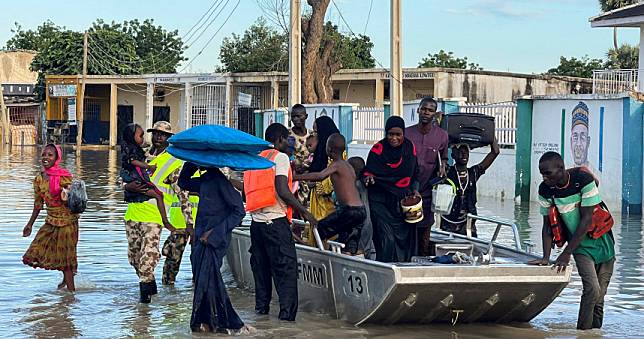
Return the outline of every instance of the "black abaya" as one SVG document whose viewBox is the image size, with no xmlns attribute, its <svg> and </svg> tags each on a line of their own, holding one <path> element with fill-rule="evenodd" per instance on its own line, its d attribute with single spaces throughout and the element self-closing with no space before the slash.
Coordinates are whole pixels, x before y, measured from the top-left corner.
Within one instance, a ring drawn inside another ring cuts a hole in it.
<svg viewBox="0 0 644 339">
<path fill-rule="evenodd" d="M 235 330 L 239 329 L 245 325 L 234 309 L 228 296 L 220 271 L 229 243 L 232 230 L 240 224 L 245 214 L 241 196 L 218 169 L 208 169 L 206 173 L 198 178 L 191 178 L 197 168 L 193 165 L 186 162 L 179 178 L 179 186 L 183 189 L 198 193 L 200 198 L 199 207 L 195 224 L 195 233 L 192 248 L 191 258 L 194 286 L 193 307 L 191 321 L 191 329 L 196 330 L 203 324 L 208 325 L 212 330 L 216 329 L 220 331 L 228 329 Z M 211 230 L 206 242 L 200 241 L 201 236 Z"/>
</svg>

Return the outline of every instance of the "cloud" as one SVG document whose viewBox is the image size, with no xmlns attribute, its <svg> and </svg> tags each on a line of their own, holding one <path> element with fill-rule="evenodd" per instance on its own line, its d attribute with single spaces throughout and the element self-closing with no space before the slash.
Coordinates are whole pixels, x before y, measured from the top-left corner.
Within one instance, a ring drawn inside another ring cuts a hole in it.
<svg viewBox="0 0 644 339">
<path fill-rule="evenodd" d="M 531 1 L 516 1 L 486 0 L 477 0 L 469 3 L 460 8 L 449 8 L 445 9 L 445 12 L 453 15 L 491 17 L 511 19 L 523 19 L 531 17 L 538 17 L 544 15 L 545 11 L 534 6 L 535 3 Z"/>
</svg>

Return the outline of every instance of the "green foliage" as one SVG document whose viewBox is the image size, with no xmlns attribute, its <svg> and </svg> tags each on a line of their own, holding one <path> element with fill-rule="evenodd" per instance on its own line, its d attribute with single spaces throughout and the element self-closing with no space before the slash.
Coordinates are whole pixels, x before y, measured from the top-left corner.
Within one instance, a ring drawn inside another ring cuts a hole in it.
<svg viewBox="0 0 644 339">
<path fill-rule="evenodd" d="M 420 68 L 429 68 L 433 67 L 450 68 L 462 69 L 479 70 L 483 69 L 476 63 L 468 63 L 468 58 L 466 57 L 461 58 L 455 57 L 453 52 L 446 52 L 441 49 L 438 53 L 432 54 L 431 53 L 426 57 L 422 59 L 418 66 Z"/>
<path fill-rule="evenodd" d="M 599 2 L 602 12 L 605 12 L 620 8 L 629 5 L 633 4 L 638 2 L 640 0 L 599 0 Z"/>
<path fill-rule="evenodd" d="M 340 62 L 341 68 L 348 69 L 366 69 L 375 67 L 375 59 L 371 56 L 371 51 L 374 46 L 369 37 L 365 35 L 359 34 L 355 36 L 345 35 L 339 32 L 338 26 L 329 21 L 324 25 L 324 34 L 320 48 L 324 48 L 326 41 L 331 40 L 334 42 L 334 58 Z"/>
<path fill-rule="evenodd" d="M 284 71 L 288 69 L 288 38 L 285 34 L 281 34 L 271 27 L 267 25 L 265 20 L 260 18 L 244 32 L 243 36 L 233 33 L 231 37 L 227 37 L 223 39 L 219 56 L 222 63 L 221 71 L 232 72 L 254 72 L 277 71 Z"/>
<path fill-rule="evenodd" d="M 244 32 L 241 36 L 234 33 L 229 37 L 223 39 L 219 55 L 222 66 L 218 71 L 231 72 L 251 72 L 274 71 L 288 71 L 288 36 L 269 26 L 264 19 L 260 18 Z M 374 68 L 375 60 L 371 55 L 373 44 L 368 36 L 360 35 L 353 37 L 339 33 L 337 26 L 327 21 L 322 47 L 328 39 L 335 43 L 334 52 L 334 57 L 338 58 L 344 68 Z"/>
<path fill-rule="evenodd" d="M 607 54 L 606 68 L 615 69 L 638 69 L 639 67 L 638 61 L 639 55 L 639 50 L 637 46 L 627 45 L 629 44 L 622 44 L 616 51 L 613 47 Z"/>
<path fill-rule="evenodd" d="M 88 74 L 115 74 L 174 73 L 178 64 L 183 60 L 184 46 L 176 31 L 166 31 L 163 27 L 154 25 L 153 20 L 138 21 L 134 20 L 118 23 L 106 23 L 98 18 L 88 30 Z M 55 25 L 52 21 L 47 21 L 35 29 L 26 31 L 17 23 L 13 32 L 14 36 L 7 41 L 6 49 L 24 49 L 35 50 L 37 54 L 31 65 L 31 69 L 39 73 L 39 82 L 36 88 L 42 99 L 45 74 L 60 75 L 82 74 L 83 46 L 83 33 L 74 31 Z"/>
<path fill-rule="evenodd" d="M 547 74 L 567 76 L 586 78 L 591 78 L 593 70 L 603 69 L 605 63 L 600 59 L 590 59 L 587 55 L 579 59 L 574 57 L 568 58 L 561 56 L 560 59 L 560 64 L 555 68 L 548 70 Z"/>
</svg>

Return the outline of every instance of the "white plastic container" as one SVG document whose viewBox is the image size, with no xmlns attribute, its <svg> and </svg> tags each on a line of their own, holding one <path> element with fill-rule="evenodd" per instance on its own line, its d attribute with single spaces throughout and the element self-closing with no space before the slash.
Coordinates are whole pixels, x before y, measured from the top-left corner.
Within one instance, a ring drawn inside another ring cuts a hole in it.
<svg viewBox="0 0 644 339">
<path fill-rule="evenodd" d="M 454 199 L 456 197 L 456 193 L 452 185 L 446 184 L 440 184 L 435 186 L 432 192 L 432 211 L 439 214 L 449 214 L 452 208 Z"/>
</svg>

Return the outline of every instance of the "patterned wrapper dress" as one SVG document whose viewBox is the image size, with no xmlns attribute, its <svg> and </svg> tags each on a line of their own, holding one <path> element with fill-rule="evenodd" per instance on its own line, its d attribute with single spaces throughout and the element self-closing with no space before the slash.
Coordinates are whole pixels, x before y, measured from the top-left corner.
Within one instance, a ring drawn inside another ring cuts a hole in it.
<svg viewBox="0 0 644 339">
<path fill-rule="evenodd" d="M 43 202 L 46 206 L 47 215 L 44 224 L 40 227 L 34 239 L 22 259 L 24 264 L 36 268 L 41 268 L 49 270 L 58 270 L 62 271 L 70 269 L 75 272 L 77 268 L 77 256 L 76 251 L 78 239 L 78 215 L 72 213 L 59 196 L 52 196 L 49 187 L 49 181 L 40 174 L 34 179 L 35 206 L 43 207 Z M 64 176 L 60 178 L 60 187 L 68 187 L 72 181 L 72 177 Z"/>
</svg>

